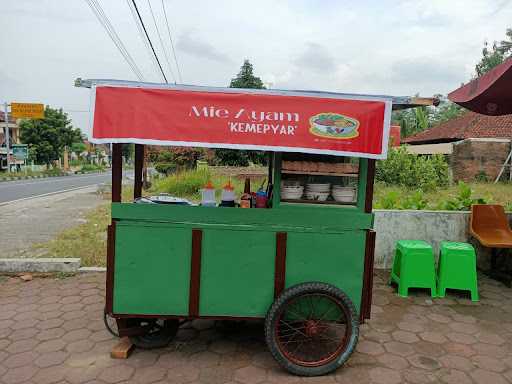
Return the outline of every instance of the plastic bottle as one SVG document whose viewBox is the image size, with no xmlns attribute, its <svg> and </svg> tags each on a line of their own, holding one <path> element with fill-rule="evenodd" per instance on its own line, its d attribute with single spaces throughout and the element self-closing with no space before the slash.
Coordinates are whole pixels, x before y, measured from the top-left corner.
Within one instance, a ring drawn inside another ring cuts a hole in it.
<svg viewBox="0 0 512 384">
<path fill-rule="evenodd" d="M 234 203 L 235 198 L 234 187 L 232 186 L 230 181 L 225 185 L 222 190 L 221 198 L 221 202 L 220 206 L 225 207 L 234 207 L 235 205 L 235 201 Z"/>
<path fill-rule="evenodd" d="M 250 178 L 246 178 L 245 182 L 244 191 L 240 199 L 240 208 L 251 208 L 252 206 L 251 201 L 252 203 L 252 198 L 250 190 Z"/>
<path fill-rule="evenodd" d="M 214 207 L 216 206 L 215 193 L 215 189 L 211 182 L 212 181 L 208 181 L 204 188 L 200 190 L 201 192 L 201 205 L 204 206 Z"/>
</svg>

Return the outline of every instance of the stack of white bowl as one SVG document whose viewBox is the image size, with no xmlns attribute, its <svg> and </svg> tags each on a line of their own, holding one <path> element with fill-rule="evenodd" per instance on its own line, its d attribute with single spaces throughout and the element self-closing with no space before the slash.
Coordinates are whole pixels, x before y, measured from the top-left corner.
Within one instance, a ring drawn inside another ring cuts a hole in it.
<svg viewBox="0 0 512 384">
<path fill-rule="evenodd" d="M 305 193 L 308 200 L 326 201 L 330 194 L 330 190 L 331 186 L 330 183 L 310 183 L 306 185 L 306 189 Z"/>
<path fill-rule="evenodd" d="M 297 200 L 301 198 L 304 192 L 304 186 L 294 182 L 289 182 L 291 183 L 282 183 L 281 186 L 281 199 L 290 200 Z"/>
<path fill-rule="evenodd" d="M 336 185 L 334 185 L 332 189 L 332 195 L 335 201 L 340 202 L 354 202 L 356 199 L 356 188 L 354 187 L 348 187 Z"/>
</svg>

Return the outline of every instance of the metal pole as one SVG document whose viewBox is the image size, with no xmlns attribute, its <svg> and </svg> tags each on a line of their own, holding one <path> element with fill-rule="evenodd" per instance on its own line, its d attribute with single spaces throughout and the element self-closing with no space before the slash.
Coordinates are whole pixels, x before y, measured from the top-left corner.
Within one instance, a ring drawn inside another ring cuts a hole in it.
<svg viewBox="0 0 512 384">
<path fill-rule="evenodd" d="M 4 104 L 5 130 L 5 141 L 7 153 L 7 172 L 10 172 L 10 134 L 9 129 L 8 108 L 8 104 L 6 101 Z"/>
</svg>

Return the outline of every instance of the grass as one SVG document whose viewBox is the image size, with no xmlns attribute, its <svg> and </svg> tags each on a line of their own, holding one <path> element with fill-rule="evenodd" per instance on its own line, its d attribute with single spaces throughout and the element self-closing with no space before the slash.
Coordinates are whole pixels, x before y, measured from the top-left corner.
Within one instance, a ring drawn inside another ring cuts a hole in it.
<svg viewBox="0 0 512 384">
<path fill-rule="evenodd" d="M 188 199 L 195 202 L 199 202 L 201 198 L 199 190 L 205 186 L 210 180 L 216 189 L 217 198 L 220 202 L 221 188 L 229 182 L 235 189 L 235 193 L 238 197 L 243 193 L 244 185 L 244 181 L 228 175 L 219 174 L 208 170 L 190 170 L 174 174 L 164 178 L 155 180 L 148 194 L 168 193 L 172 195 Z M 260 184 L 253 181 L 251 186 L 254 191 Z M 263 177 L 260 181 L 262 183 Z"/>
<path fill-rule="evenodd" d="M 33 248 L 44 251 L 43 257 L 80 257 L 82 266 L 105 266 L 106 262 L 106 229 L 110 222 L 110 206 L 105 203 L 86 214 L 86 222 L 77 226 L 67 229 L 60 233 L 53 239 L 48 242 L 40 244 L 36 244 Z"/>
<path fill-rule="evenodd" d="M 59 176 L 65 173 L 64 171 L 57 168 L 52 168 L 41 171 L 32 171 L 29 167 L 19 172 L 0 172 L 0 178 L 13 178 L 29 176 L 35 176 L 33 177 L 42 176 Z"/>
</svg>

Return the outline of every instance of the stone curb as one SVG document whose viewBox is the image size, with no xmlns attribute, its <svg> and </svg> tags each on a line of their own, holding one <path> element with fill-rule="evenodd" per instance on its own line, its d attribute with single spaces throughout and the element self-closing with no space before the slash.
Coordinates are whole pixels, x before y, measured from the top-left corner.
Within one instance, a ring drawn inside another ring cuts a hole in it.
<svg viewBox="0 0 512 384">
<path fill-rule="evenodd" d="M 80 267 L 80 258 L 5 258 L 0 260 L 0 272 L 10 273 L 29 272 L 63 272 L 70 273 L 77 272 Z"/>
<path fill-rule="evenodd" d="M 15 181 L 19 180 L 36 179 L 43 178 L 56 177 L 69 176 L 69 174 L 67 173 L 62 173 L 64 174 L 54 175 L 44 175 L 28 176 L 8 177 L 0 177 L 0 182 Z"/>
<path fill-rule="evenodd" d="M 75 171 L 74 174 L 97 174 L 104 173 L 107 171 L 105 170 L 101 171 Z"/>
</svg>

